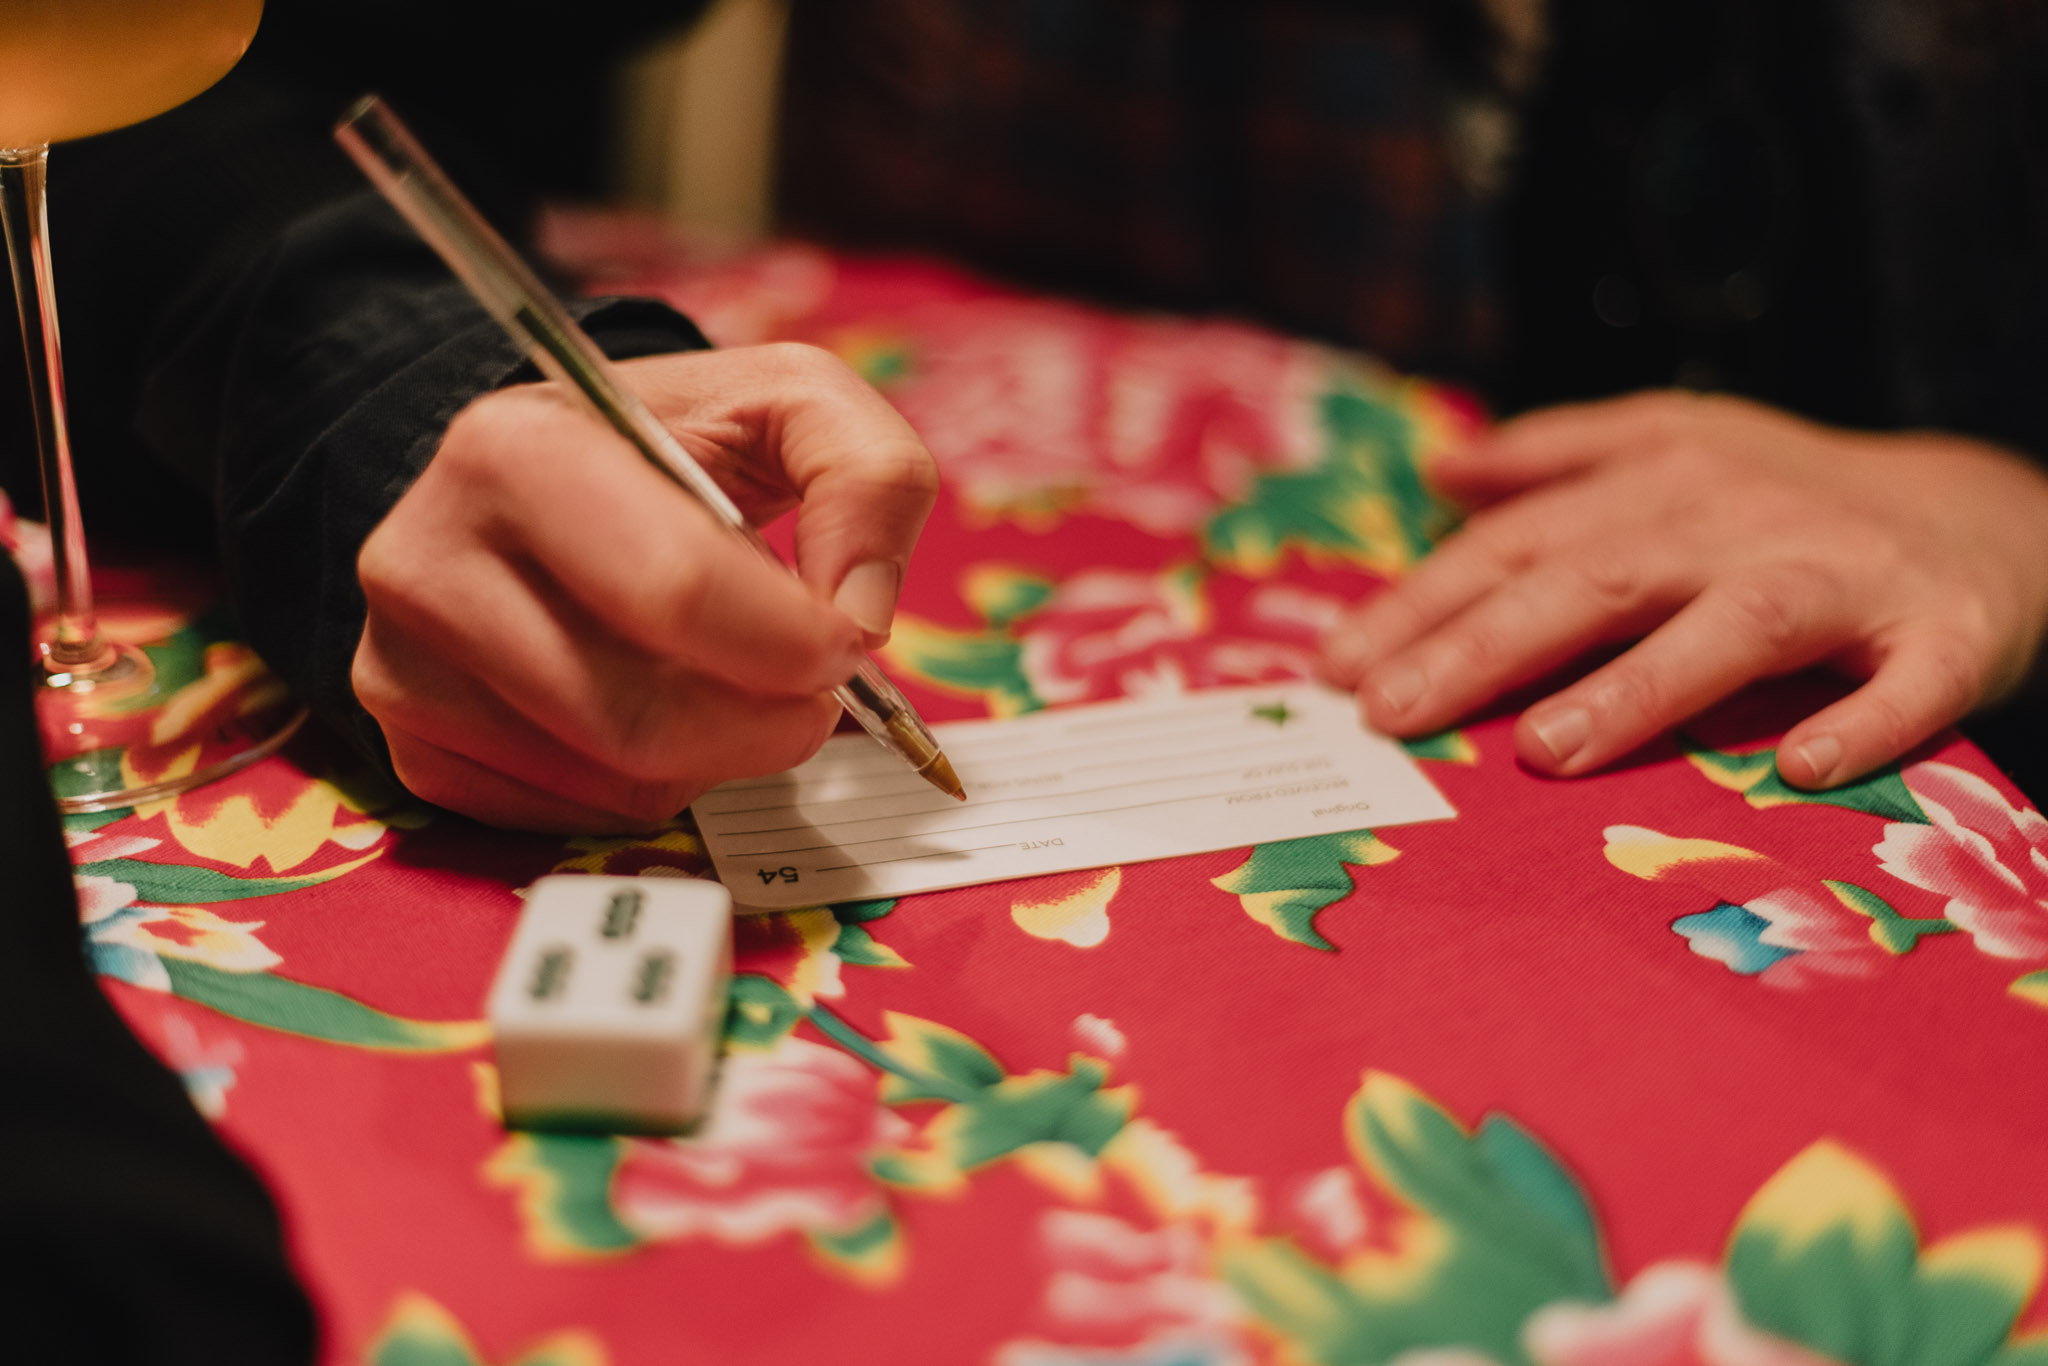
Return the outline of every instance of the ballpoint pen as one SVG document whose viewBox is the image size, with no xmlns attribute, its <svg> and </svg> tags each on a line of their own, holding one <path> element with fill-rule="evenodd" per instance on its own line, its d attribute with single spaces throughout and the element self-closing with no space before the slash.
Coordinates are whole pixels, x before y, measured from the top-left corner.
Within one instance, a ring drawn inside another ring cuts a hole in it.
<svg viewBox="0 0 2048 1366">
<path fill-rule="evenodd" d="M 662 472 L 707 508 L 716 520 L 778 568 L 782 563 L 727 495 L 623 381 L 612 364 L 549 291 L 458 190 L 409 131 L 377 96 L 360 99 L 335 127 L 335 137 L 378 190 L 434 250 L 546 375 L 584 396 L 596 413 Z M 964 793 L 950 762 L 911 705 L 871 660 L 864 658 L 854 675 L 833 691 L 838 702 L 875 738 L 939 790 L 964 801 Z"/>
</svg>

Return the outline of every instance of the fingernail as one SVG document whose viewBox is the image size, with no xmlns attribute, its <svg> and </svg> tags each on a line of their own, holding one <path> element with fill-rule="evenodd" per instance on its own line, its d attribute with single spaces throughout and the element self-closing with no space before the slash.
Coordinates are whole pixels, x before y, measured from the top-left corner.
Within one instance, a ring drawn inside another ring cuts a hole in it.
<svg viewBox="0 0 2048 1366">
<path fill-rule="evenodd" d="M 1584 709 L 1573 707 L 1558 711 L 1539 714 L 1529 717 L 1531 728 L 1539 742 L 1549 751 L 1554 761 L 1561 764 L 1567 761 L 1583 747 L 1590 733 L 1592 719 Z"/>
<path fill-rule="evenodd" d="M 834 597 L 834 605 L 872 636 L 885 636 L 889 633 L 901 585 L 901 569 L 895 562 L 880 560 L 872 560 L 857 565 L 845 576 Z"/>
<path fill-rule="evenodd" d="M 1841 761 L 1842 747 L 1838 739 L 1831 735 L 1821 735 L 1802 743 L 1794 748 L 1794 755 L 1803 762 L 1812 776 L 1810 781 L 1819 784 L 1826 784 Z"/>
<path fill-rule="evenodd" d="M 1401 664 L 1390 669 L 1374 683 L 1373 690 L 1381 701 L 1390 709 L 1397 712 L 1405 711 L 1421 698 L 1427 687 L 1427 679 L 1422 670 L 1413 665 Z"/>
</svg>

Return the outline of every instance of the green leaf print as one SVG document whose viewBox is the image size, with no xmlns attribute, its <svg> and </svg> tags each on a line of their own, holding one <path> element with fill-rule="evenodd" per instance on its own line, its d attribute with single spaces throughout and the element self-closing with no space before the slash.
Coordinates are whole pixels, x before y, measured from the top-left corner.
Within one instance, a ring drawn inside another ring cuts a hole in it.
<svg viewBox="0 0 2048 1366">
<path fill-rule="evenodd" d="M 892 1031 L 890 1038 L 874 1047 L 889 1064 L 881 1095 L 885 1103 L 897 1105 L 926 1100 L 968 1101 L 1002 1082 L 1006 1075 L 1000 1063 L 980 1045 L 959 1032 L 928 1021 L 893 1014 L 887 1017 Z M 822 1020 L 822 1011 L 813 1014 Z"/>
<path fill-rule="evenodd" d="M 105 859 L 77 866 L 77 874 L 104 876 L 133 887 L 139 901 L 161 905 L 199 905 L 280 895 L 333 880 L 373 860 L 375 853 L 315 873 L 293 877 L 238 877 L 203 867 L 158 863 L 126 858 Z"/>
<path fill-rule="evenodd" d="M 1006 629 L 1011 623 L 1038 610 L 1056 596 L 1056 583 L 1044 575 L 998 565 L 982 565 L 969 570 L 962 584 L 962 596 L 989 627 L 999 631 Z"/>
<path fill-rule="evenodd" d="M 382 1051 L 416 1053 L 458 1052 L 480 1046 L 490 1038 L 485 1021 L 420 1021 L 389 1014 L 339 993 L 293 981 L 266 972 L 238 973 L 167 955 L 160 958 L 170 980 L 172 994 L 247 1023 L 306 1038 Z"/>
<path fill-rule="evenodd" d="M 1452 729 L 1429 735 L 1400 741 L 1402 749 L 1412 757 L 1421 760 L 1447 762 L 1468 765 L 1476 764 L 1479 758 L 1477 748 L 1463 730 Z"/>
<path fill-rule="evenodd" d="M 933 685 L 982 699 L 993 716 L 1006 717 L 1037 710 L 1045 706 L 1023 669 L 1023 646 L 998 628 L 972 632 L 952 631 L 908 616 L 897 618 L 891 639 L 882 652 L 887 664 Z"/>
<path fill-rule="evenodd" d="M 727 1045 L 755 1049 L 771 1048 L 790 1032 L 804 1016 L 804 1006 L 774 979 L 758 973 L 737 973 L 730 983 L 724 1036 Z"/>
<path fill-rule="evenodd" d="M 385 1324 L 360 1358 L 369 1366 L 490 1366 L 460 1322 L 437 1302 L 415 1292 L 402 1294 Z M 585 1331 L 558 1332 L 506 1362 L 505 1366 L 604 1366 L 608 1358 L 600 1343 Z"/>
<path fill-rule="evenodd" d="M 965 1035 L 936 1023 L 890 1012 L 884 1016 L 890 1032 L 886 1040 L 871 1040 L 824 1007 L 814 1005 L 809 1016 L 822 1034 L 884 1073 L 881 1100 L 893 1106 L 939 1101 L 943 1106 L 923 1127 L 920 1146 L 880 1155 L 873 1164 L 877 1177 L 900 1186 L 938 1188 L 954 1186 L 969 1172 L 1043 1145 L 1059 1145 L 1091 1160 L 1129 1123 L 1135 1104 L 1130 1088 L 1107 1088 L 1108 1066 L 1098 1059 L 1073 1054 L 1066 1074 L 1044 1070 L 1011 1076 L 985 1048 Z"/>
<path fill-rule="evenodd" d="M 1613 1293 L 1596 1220 L 1575 1179 L 1532 1136 L 1506 1116 L 1490 1115 L 1471 1133 L 1410 1085 L 1385 1074 L 1369 1072 L 1347 1110 L 1347 1132 L 1361 1164 L 1412 1212 L 1391 1253 L 1351 1258 L 1342 1269 L 1328 1268 L 1285 1239 L 1256 1240 L 1224 1251 L 1222 1270 L 1250 1312 L 1287 1340 L 1301 1359 L 1329 1366 L 1376 1366 L 1411 1350 L 1463 1347 L 1510 1366 L 1530 1366 L 1521 1341 L 1522 1324 L 1535 1309 L 1557 1300 L 1606 1301 Z"/>
<path fill-rule="evenodd" d="M 1722 751 L 1700 746 L 1681 734 L 1676 738 L 1689 761 L 1714 783 L 1742 794 L 1750 806 L 1761 809 L 1790 804 L 1823 804 L 1865 812 L 1888 820 L 1928 825 L 1928 818 L 1905 784 L 1897 766 L 1888 767 L 1854 782 L 1823 791 L 1805 791 L 1791 787 L 1778 776 L 1775 765 L 1776 749 L 1745 752 Z"/>
<path fill-rule="evenodd" d="M 1823 1140 L 1808 1148 L 1779 1171 L 1743 1210 L 1728 1248 L 1727 1275 L 1746 1318 L 1755 1325 L 1852 1366 L 1971 1366 L 2033 1350 L 2016 1345 L 1999 1350 L 2039 1285 L 2042 1249 L 2031 1231 L 2011 1226 L 1980 1229 L 1952 1237 L 1922 1252 L 1910 1213 L 1882 1173 L 1837 1142 Z"/>
<path fill-rule="evenodd" d="M 515 1131 L 488 1160 L 483 1171 L 490 1184 L 515 1190 L 527 1239 L 540 1255 L 557 1258 L 615 1254 L 632 1250 L 642 1243 L 641 1237 L 617 1218 L 612 1201 L 612 1182 L 631 1140 L 608 1136 Z"/>
<path fill-rule="evenodd" d="M 1922 936 L 1957 932 L 1959 927 L 1944 918 L 1911 918 L 1902 916 L 1884 899 L 1859 885 L 1843 881 L 1823 879 L 1823 883 L 1841 904 L 1856 914 L 1869 918 L 1872 922 L 1868 932 L 1873 942 L 1895 955 L 1902 955 L 1912 950 Z"/>
<path fill-rule="evenodd" d="M 1337 388 L 1321 397 L 1321 414 L 1328 443 L 1321 461 L 1313 469 L 1259 475 L 1244 501 L 1217 512 L 1203 532 L 1204 549 L 1211 559 L 1257 577 L 1268 574 L 1290 548 L 1341 556 L 1384 574 L 1395 573 L 1422 556 L 1454 521 L 1453 509 L 1426 490 L 1415 465 L 1417 435 L 1412 419 L 1399 407 L 1341 379 Z"/>
<path fill-rule="evenodd" d="M 89 833 L 115 821 L 126 819 L 132 814 L 132 808 L 121 807 L 99 812 L 71 813 L 63 816 L 63 827 L 68 836 Z"/>
<path fill-rule="evenodd" d="M 1076 1054 L 1068 1074 L 1045 1073 L 1006 1079 L 984 1089 L 979 1095 L 961 1105 L 944 1129 L 959 1169 L 970 1172 L 1037 1142 L 1065 1143 L 1093 1158 L 1122 1130 L 1132 1114 L 1128 1095 L 1103 1091 L 1108 1069 L 1098 1060 Z"/>
<path fill-rule="evenodd" d="M 818 1254 L 835 1267 L 852 1274 L 856 1279 L 877 1282 L 886 1282 L 900 1266 L 904 1253 L 903 1230 L 893 1211 L 884 1206 L 864 1222 L 848 1230 L 806 1229 L 804 1237 Z"/>
<path fill-rule="evenodd" d="M 840 927 L 831 951 L 848 965 L 890 968 L 908 968 L 908 962 L 892 949 L 875 941 L 865 924 L 888 915 L 896 905 L 895 899 L 839 903 L 829 908 Z"/>
<path fill-rule="evenodd" d="M 1349 895 L 1355 886 L 1348 867 L 1384 864 L 1399 854 L 1368 830 L 1303 838 L 1255 847 L 1244 863 L 1211 881 L 1216 888 L 1237 895 L 1247 915 L 1285 940 L 1330 952 L 1336 947 L 1316 929 L 1315 919 L 1323 909 Z"/>
<path fill-rule="evenodd" d="M 2022 1340 L 2016 1340 L 2006 1345 L 1990 1358 L 1990 1366 L 2048 1366 L 2048 1334 L 2036 1334 Z"/>
</svg>

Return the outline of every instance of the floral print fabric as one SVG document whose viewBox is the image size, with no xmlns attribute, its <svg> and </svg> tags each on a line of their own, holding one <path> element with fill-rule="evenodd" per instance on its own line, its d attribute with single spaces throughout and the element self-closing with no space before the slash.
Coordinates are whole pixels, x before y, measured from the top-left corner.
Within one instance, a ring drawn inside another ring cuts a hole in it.
<svg viewBox="0 0 2048 1366">
<path fill-rule="evenodd" d="M 741 921 L 723 1075 L 711 1118 L 679 1140 L 505 1133 L 480 1005 L 528 883 L 550 871 L 708 876 L 688 820 L 650 839 L 559 841 L 487 831 L 379 790 L 314 735 L 231 781 L 136 810 L 72 819 L 86 947 L 110 995 L 277 1192 L 334 1361 L 561 1364 L 836 1361 L 1024 1366 L 1681 1366 L 2048 1366 L 2048 1319 L 2038 1299 L 2048 1218 L 2048 822 L 1967 744 L 1953 737 L 1848 790 L 1810 796 L 1775 782 L 1773 737 L 1833 684 L 1793 678 L 1737 699 L 1610 773 L 1553 783 L 1516 767 L 1503 714 L 1413 745 L 1459 819 L 884 901 L 813 908 Z M 1329 617 L 1410 564 L 1453 525 L 1419 472 L 1479 420 L 1463 398 L 1348 355 L 1220 322 L 1127 317 L 1007 292 L 935 266 L 780 247 L 713 267 L 670 267 L 608 286 L 667 294 L 725 341 L 790 336 L 836 349 L 904 408 L 937 453 L 949 483 L 908 583 L 889 665 L 932 717 L 1003 715 L 1086 699 L 1300 676 Z M 234 647 L 203 619 L 165 609 L 157 666 L 231 698 Z M 137 739 L 137 766 L 180 763 L 176 742 Z"/>
</svg>

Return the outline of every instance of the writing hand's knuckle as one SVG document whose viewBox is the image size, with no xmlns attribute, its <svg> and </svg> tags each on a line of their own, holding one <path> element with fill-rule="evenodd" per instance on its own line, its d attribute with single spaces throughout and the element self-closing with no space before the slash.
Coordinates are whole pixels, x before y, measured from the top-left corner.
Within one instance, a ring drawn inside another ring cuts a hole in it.
<svg viewBox="0 0 2048 1366">
<path fill-rule="evenodd" d="M 821 706 L 814 709 L 807 724 L 800 723 L 776 728 L 767 756 L 769 765 L 763 772 L 778 772 L 793 768 L 811 758 L 831 734 L 837 719 L 834 710 Z"/>
<path fill-rule="evenodd" d="M 431 804 L 453 810 L 462 810 L 470 792 L 470 785 L 446 762 L 437 755 L 417 752 L 409 744 L 399 741 L 391 745 L 393 769 L 400 782 L 415 796 Z"/>
<path fill-rule="evenodd" d="M 366 597 L 373 605 L 386 594 L 399 589 L 406 580 L 399 567 L 399 555 L 381 528 L 365 541 L 357 559 L 357 577 Z"/>
<path fill-rule="evenodd" d="M 685 639 L 698 624 L 707 604 L 716 600 L 715 583 L 717 571 L 712 561 L 680 544 L 664 558 L 645 567 L 635 601 L 625 604 L 626 615 L 650 635 L 666 638 Z"/>
<path fill-rule="evenodd" d="M 662 706 L 658 688 L 639 688 L 615 699 L 590 740 L 594 759 L 629 782 L 644 783 L 674 776 L 678 752 L 687 750 L 687 739 L 679 735 L 670 709 Z"/>
<path fill-rule="evenodd" d="M 874 468 L 869 477 L 891 492 L 925 507 L 935 502 L 940 488 L 940 474 L 936 463 L 924 446 L 912 440 L 888 443 L 873 455 Z"/>
<path fill-rule="evenodd" d="M 438 477 L 459 479 L 465 482 L 492 482 L 500 477 L 506 449 L 516 448 L 528 433 L 531 416 L 528 403 L 510 393 L 496 393 L 479 398 L 462 409 L 449 424 L 432 463 Z"/>
<path fill-rule="evenodd" d="M 371 652 L 359 648 L 352 661 L 350 672 L 351 689 L 359 702 L 374 716 L 381 718 L 394 702 L 395 688 L 387 671 Z"/>
<path fill-rule="evenodd" d="M 836 382 L 854 373 L 845 362 L 828 350 L 811 344 L 792 341 L 777 341 L 763 344 L 754 349 L 764 362 L 777 371 L 794 377 L 811 378 Z"/>
<path fill-rule="evenodd" d="M 814 686 L 822 690 L 845 680 L 834 676 L 850 651 L 850 642 L 833 634 L 822 633 L 793 642 L 786 657 L 784 676 L 795 690 Z"/>
</svg>

